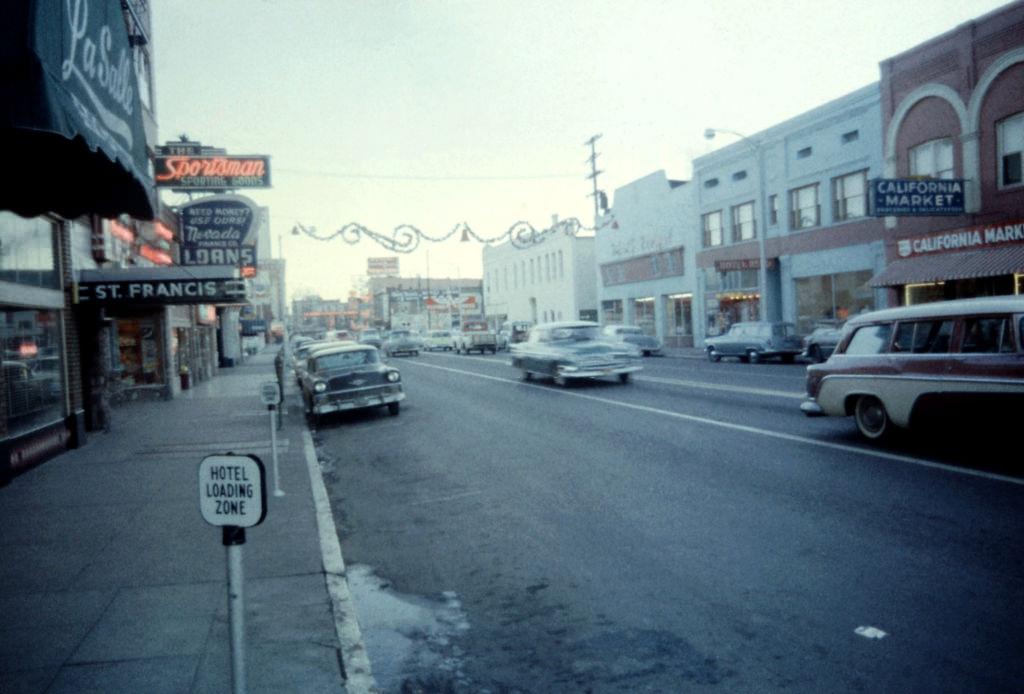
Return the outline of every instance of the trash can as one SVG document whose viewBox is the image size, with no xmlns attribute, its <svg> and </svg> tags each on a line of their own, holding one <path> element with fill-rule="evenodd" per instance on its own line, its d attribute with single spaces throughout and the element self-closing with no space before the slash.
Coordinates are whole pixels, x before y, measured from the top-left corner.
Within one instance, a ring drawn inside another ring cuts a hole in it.
<svg viewBox="0 0 1024 694">
<path fill-rule="evenodd" d="M 182 370 L 180 373 L 180 382 L 182 390 L 188 390 L 190 387 L 190 373 L 186 370 Z"/>
</svg>

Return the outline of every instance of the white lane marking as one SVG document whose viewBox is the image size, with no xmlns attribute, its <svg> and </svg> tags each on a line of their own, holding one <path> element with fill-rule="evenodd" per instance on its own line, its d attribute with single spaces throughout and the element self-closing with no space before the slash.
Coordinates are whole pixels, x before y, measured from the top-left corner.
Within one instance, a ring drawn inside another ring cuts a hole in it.
<svg viewBox="0 0 1024 694">
<path fill-rule="evenodd" d="M 410 363 L 427 368 L 442 370 L 488 380 L 511 384 L 521 387 L 541 388 L 546 392 L 588 400 L 614 406 L 750 434 L 783 440 L 820 448 L 896 461 L 966 476 L 970 476 L 1024 486 L 1024 480 L 989 472 L 973 470 L 899 454 L 873 450 L 851 445 L 836 443 L 739 424 L 640 405 L 633 404 L 567 390 L 552 388 L 513 379 L 498 377 L 436 365 L 419 361 Z"/>
<path fill-rule="evenodd" d="M 855 633 L 866 638 L 873 639 L 880 639 L 884 638 L 888 635 L 887 632 L 881 630 L 875 627 L 867 626 L 861 626 L 855 629 Z"/>
<path fill-rule="evenodd" d="M 634 376 L 635 380 L 702 389 L 758 395 L 791 399 L 801 399 L 805 398 L 805 393 L 792 391 L 781 391 L 711 383 L 696 381 L 691 381 L 643 375 L 644 376 Z"/>
<path fill-rule="evenodd" d="M 326 586 L 331 602 L 336 634 L 339 639 L 346 677 L 345 688 L 349 694 L 368 694 L 378 691 L 364 643 L 346 577 L 346 569 L 341 550 L 326 488 L 322 477 L 311 434 L 308 429 L 303 429 L 304 449 L 314 502 Z"/>
</svg>

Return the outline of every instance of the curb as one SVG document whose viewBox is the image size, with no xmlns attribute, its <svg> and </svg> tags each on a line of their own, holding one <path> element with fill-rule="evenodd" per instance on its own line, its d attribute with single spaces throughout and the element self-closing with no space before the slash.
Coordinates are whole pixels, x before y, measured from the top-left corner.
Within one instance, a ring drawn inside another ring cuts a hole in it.
<svg viewBox="0 0 1024 694">
<path fill-rule="evenodd" d="M 347 584 L 345 564 L 342 555 L 328 495 L 324 484 L 311 434 L 308 429 L 302 429 L 304 449 L 315 507 L 326 587 L 330 598 L 336 633 L 340 644 L 346 691 L 350 694 L 375 694 L 379 692 L 372 674 L 370 662 L 363 643 L 354 604 Z"/>
</svg>

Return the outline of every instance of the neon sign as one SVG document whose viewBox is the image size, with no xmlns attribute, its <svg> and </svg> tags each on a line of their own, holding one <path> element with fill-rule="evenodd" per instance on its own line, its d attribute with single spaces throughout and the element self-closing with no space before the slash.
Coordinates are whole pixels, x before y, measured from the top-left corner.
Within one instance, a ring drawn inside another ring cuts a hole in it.
<svg viewBox="0 0 1024 694">
<path fill-rule="evenodd" d="M 270 187 L 270 177 L 269 156 L 261 155 L 176 155 L 166 156 L 156 155 L 155 160 L 156 173 L 155 178 L 156 186 L 190 190 L 218 190 L 240 188 Z"/>
</svg>

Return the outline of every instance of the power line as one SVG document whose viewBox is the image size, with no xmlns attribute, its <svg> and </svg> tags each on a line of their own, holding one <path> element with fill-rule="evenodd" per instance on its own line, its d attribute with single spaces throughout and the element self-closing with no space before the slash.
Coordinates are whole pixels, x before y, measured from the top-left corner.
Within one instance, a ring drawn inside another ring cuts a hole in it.
<svg viewBox="0 0 1024 694">
<path fill-rule="evenodd" d="M 364 180 L 433 181 L 494 181 L 517 180 L 542 180 L 575 178 L 576 174 L 547 174 L 512 176 L 425 176 L 348 173 L 315 170 L 291 169 L 278 167 L 274 171 L 301 175 L 345 179 Z"/>
</svg>

